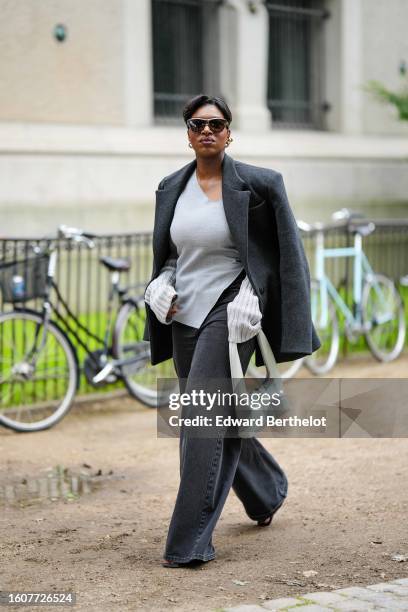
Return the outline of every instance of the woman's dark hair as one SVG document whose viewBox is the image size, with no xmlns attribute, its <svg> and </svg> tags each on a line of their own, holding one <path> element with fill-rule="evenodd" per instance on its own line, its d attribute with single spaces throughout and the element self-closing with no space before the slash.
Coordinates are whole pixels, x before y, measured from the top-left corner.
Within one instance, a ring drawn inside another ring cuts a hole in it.
<svg viewBox="0 0 408 612">
<path fill-rule="evenodd" d="M 232 118 L 232 114 L 230 109 L 227 104 L 223 98 L 217 96 L 211 97 L 204 94 L 200 94 L 195 96 L 188 101 L 183 110 L 183 118 L 186 123 L 188 119 L 190 119 L 196 110 L 202 106 L 207 104 L 214 105 L 220 110 L 226 120 L 231 124 Z"/>
</svg>

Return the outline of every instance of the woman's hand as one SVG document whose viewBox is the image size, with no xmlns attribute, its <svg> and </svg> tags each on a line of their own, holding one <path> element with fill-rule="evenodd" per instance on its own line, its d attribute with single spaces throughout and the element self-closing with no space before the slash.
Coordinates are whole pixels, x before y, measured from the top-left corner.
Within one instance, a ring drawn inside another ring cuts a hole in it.
<svg viewBox="0 0 408 612">
<path fill-rule="evenodd" d="M 166 321 L 170 321 L 174 315 L 175 314 L 178 312 L 179 308 L 177 304 L 176 303 L 176 299 L 177 299 L 176 297 L 173 301 L 171 306 L 168 312 L 166 317 Z"/>
<path fill-rule="evenodd" d="M 168 319 L 169 314 L 173 306 L 175 300 L 178 296 L 172 284 L 166 282 L 164 275 L 161 275 L 151 282 L 146 289 L 144 298 L 146 303 L 148 303 L 159 321 L 164 324 L 170 324 L 172 319 Z"/>
</svg>

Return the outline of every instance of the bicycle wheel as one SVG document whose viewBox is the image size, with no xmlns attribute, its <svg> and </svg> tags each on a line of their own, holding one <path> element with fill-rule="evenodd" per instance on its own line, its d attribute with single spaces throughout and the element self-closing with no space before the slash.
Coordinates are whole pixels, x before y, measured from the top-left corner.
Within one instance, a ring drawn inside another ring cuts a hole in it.
<svg viewBox="0 0 408 612">
<path fill-rule="evenodd" d="M 369 347 L 374 357 L 381 362 L 393 361 L 401 352 L 404 346 L 406 329 L 404 310 L 402 299 L 392 280 L 381 274 L 376 274 L 367 280 L 363 288 L 362 301 L 362 316 L 366 340 Z"/>
<path fill-rule="evenodd" d="M 339 328 L 338 319 L 335 307 L 329 296 L 328 303 L 328 310 L 325 322 L 322 315 L 323 315 L 320 285 L 318 281 L 312 279 L 311 286 L 311 297 L 312 319 L 321 343 L 321 347 L 316 351 L 304 359 L 306 367 L 315 375 L 322 375 L 328 372 L 335 364 L 338 356 L 339 348 Z"/>
<path fill-rule="evenodd" d="M 167 403 L 170 392 L 179 392 L 177 378 L 172 358 L 153 367 L 151 363 L 150 342 L 142 340 L 145 322 L 145 312 L 144 301 L 142 300 L 136 304 L 127 301 L 119 311 L 115 327 L 112 346 L 113 357 L 119 359 L 133 359 L 133 363 L 122 367 L 122 377 L 129 393 L 135 398 L 148 407 L 155 408 Z M 157 389 L 157 378 L 170 378 L 170 388 L 158 394 Z"/>
<path fill-rule="evenodd" d="M 58 422 L 69 410 L 77 388 L 78 372 L 76 357 L 71 345 L 64 333 L 53 322 L 49 322 L 45 331 L 42 316 L 29 311 L 13 312 L 0 314 L 0 424 L 19 432 L 39 431 L 50 427 Z"/>
</svg>

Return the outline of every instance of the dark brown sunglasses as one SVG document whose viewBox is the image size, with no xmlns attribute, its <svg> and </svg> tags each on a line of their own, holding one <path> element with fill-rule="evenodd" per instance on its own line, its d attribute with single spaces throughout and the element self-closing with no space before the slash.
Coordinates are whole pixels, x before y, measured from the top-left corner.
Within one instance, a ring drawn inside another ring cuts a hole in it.
<svg viewBox="0 0 408 612">
<path fill-rule="evenodd" d="M 196 133 L 201 133 L 207 124 L 212 132 L 217 133 L 221 132 L 223 129 L 229 125 L 228 120 L 220 118 L 205 119 L 193 118 L 187 120 L 187 127 Z"/>
</svg>

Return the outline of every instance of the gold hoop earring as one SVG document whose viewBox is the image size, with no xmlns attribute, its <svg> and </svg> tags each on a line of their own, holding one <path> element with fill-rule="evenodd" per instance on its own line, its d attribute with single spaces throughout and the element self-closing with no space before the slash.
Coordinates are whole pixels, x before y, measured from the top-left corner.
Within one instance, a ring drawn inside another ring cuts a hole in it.
<svg viewBox="0 0 408 612">
<path fill-rule="evenodd" d="M 227 147 L 233 142 L 233 138 L 229 137 L 226 142 L 225 146 Z"/>
<path fill-rule="evenodd" d="M 191 142 L 190 141 L 188 146 L 191 148 L 193 148 L 193 146 Z"/>
</svg>

